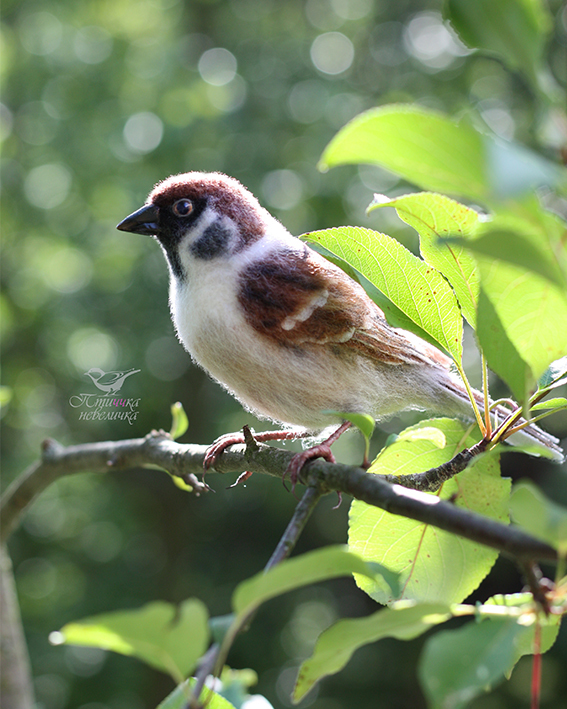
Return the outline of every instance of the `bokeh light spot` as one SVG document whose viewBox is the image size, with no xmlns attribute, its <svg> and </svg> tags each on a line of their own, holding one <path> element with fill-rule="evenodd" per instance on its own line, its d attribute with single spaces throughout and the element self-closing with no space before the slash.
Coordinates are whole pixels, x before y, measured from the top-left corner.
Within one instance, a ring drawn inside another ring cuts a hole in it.
<svg viewBox="0 0 567 709">
<path fill-rule="evenodd" d="M 61 22 L 52 14 L 46 11 L 39 11 L 25 16 L 20 26 L 20 38 L 23 46 L 29 53 L 41 56 L 50 54 L 58 48 L 62 40 L 63 30 Z"/>
<path fill-rule="evenodd" d="M 435 12 L 423 12 L 416 15 L 412 18 L 405 29 L 403 37 L 406 50 L 426 66 L 436 69 L 446 68 L 454 61 L 456 57 L 465 55 L 471 52 L 460 41 L 457 37 L 443 22 L 442 16 Z"/>
<path fill-rule="evenodd" d="M 206 89 L 207 97 L 212 106 L 225 113 L 229 113 L 235 111 L 243 105 L 246 99 L 247 90 L 246 83 L 240 76 L 236 75 L 233 80 L 228 83 L 221 86 L 211 85 L 207 85 Z"/>
<path fill-rule="evenodd" d="M 262 182 L 262 192 L 266 201 L 271 207 L 284 210 L 292 209 L 300 202 L 303 196 L 303 184 L 301 179 L 295 171 L 285 169 L 270 172 L 265 176 Z"/>
<path fill-rule="evenodd" d="M 31 204 L 39 208 L 46 209 L 52 209 L 62 204 L 68 195 L 72 182 L 71 172 L 64 166 L 58 163 L 50 163 L 33 168 L 28 174 L 24 182 L 24 192 L 27 199 Z"/>
<path fill-rule="evenodd" d="M 78 249 L 66 247 L 62 247 L 51 253 L 42 266 L 41 273 L 43 278 L 48 286 L 61 293 L 74 293 L 87 285 L 91 278 L 93 270 L 92 262 L 88 256 Z"/>
<path fill-rule="evenodd" d="M 373 8 L 373 0 L 331 0 L 331 5 L 335 13 L 340 17 L 347 20 L 356 20 L 361 19 L 369 14 Z"/>
<path fill-rule="evenodd" d="M 154 150 L 161 142 L 163 135 L 163 124 L 160 118 L 153 113 L 149 112 L 141 112 L 133 115 L 126 122 L 123 133 L 126 144 L 133 152 L 145 154 Z"/>
<path fill-rule="evenodd" d="M 117 365 L 119 350 L 117 343 L 112 337 L 94 328 L 81 328 L 73 333 L 68 340 L 67 349 L 68 356 L 77 369 L 83 373 L 92 367 L 97 367 L 108 371 Z"/>
<path fill-rule="evenodd" d="M 104 28 L 97 26 L 87 26 L 79 29 L 75 35 L 73 43 L 75 53 L 80 61 L 89 64 L 99 64 L 109 57 L 112 51 L 113 42 L 111 36 Z"/>
<path fill-rule="evenodd" d="M 237 68 L 237 61 L 234 55 L 229 51 L 223 48 L 213 48 L 204 52 L 198 63 L 198 69 L 201 76 L 205 82 L 214 86 L 224 86 L 233 80 L 236 74 Z"/>
<path fill-rule="evenodd" d="M 354 59 L 354 47 L 350 39 L 343 34 L 338 32 L 330 32 L 317 36 L 311 46 L 310 55 L 313 63 L 318 70 L 329 75 L 337 75 L 347 70 L 351 65 Z"/>
</svg>

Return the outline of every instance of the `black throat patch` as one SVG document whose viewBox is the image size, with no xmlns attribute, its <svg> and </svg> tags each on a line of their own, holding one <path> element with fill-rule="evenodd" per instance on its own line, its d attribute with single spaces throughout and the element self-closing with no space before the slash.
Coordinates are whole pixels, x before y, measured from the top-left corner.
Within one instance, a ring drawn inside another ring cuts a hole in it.
<svg viewBox="0 0 567 709">
<path fill-rule="evenodd" d="M 190 247 L 192 254 L 197 258 L 205 260 L 209 260 L 222 255 L 228 252 L 232 235 L 232 231 L 221 225 L 219 222 L 215 221 L 208 226 L 201 235 Z"/>
</svg>

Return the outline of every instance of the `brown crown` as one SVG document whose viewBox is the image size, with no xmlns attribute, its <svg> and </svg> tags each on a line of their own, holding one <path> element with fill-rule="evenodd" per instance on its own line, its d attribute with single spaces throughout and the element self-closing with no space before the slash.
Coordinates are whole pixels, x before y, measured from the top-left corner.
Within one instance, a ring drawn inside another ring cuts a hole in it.
<svg viewBox="0 0 567 709">
<path fill-rule="evenodd" d="M 160 207 L 170 205 L 177 200 L 185 197 L 193 200 L 207 197 L 210 206 L 217 211 L 227 216 L 240 226 L 242 231 L 249 237 L 257 237 L 263 234 L 265 229 L 265 211 L 260 205 L 254 195 L 249 191 L 236 179 L 220 173 L 211 173 L 190 172 L 171 176 L 157 184 L 149 195 L 147 203 L 152 203 Z"/>
</svg>

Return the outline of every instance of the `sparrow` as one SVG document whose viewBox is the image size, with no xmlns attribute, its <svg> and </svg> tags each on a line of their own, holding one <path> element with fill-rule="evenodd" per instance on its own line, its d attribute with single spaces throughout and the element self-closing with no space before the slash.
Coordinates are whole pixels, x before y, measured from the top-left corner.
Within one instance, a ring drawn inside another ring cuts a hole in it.
<svg viewBox="0 0 567 709">
<path fill-rule="evenodd" d="M 125 371 L 119 371 L 105 372 L 98 368 L 91 368 L 84 375 L 89 376 L 97 388 L 105 392 L 105 396 L 109 396 L 114 393 L 118 392 L 122 387 L 126 378 L 142 370 L 136 369 L 132 369 Z"/>
<path fill-rule="evenodd" d="M 117 225 L 118 230 L 156 237 L 170 268 L 170 310 L 178 338 L 195 361 L 255 415 L 294 428 L 255 434 L 256 440 L 276 440 L 304 436 L 337 427 L 326 441 L 295 455 L 289 470 L 294 484 L 305 461 L 320 456 L 334 462 L 330 446 L 350 425 L 338 412 L 370 413 L 377 421 L 411 409 L 472 420 L 473 410 L 461 378 L 451 369 L 452 360 L 437 348 L 408 331 L 390 326 L 380 308 L 369 298 L 363 288 L 339 268 L 288 232 L 238 180 L 220 173 L 190 172 L 169 177 L 155 185 L 144 205 Z M 557 439 L 532 424 L 515 436 L 547 451 L 549 456 L 561 462 L 564 456 Z M 205 468 L 212 466 L 227 446 L 244 440 L 242 434 L 228 434 L 214 442 L 205 459 Z M 500 420 L 511 412 L 500 408 Z M 480 392 L 474 392 L 479 404 L 484 400 Z"/>
</svg>

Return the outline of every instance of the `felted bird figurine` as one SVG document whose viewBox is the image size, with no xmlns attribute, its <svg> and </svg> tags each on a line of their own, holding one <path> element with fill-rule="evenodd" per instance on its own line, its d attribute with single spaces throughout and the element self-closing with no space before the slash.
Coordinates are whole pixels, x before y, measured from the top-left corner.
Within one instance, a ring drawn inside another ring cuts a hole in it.
<svg viewBox="0 0 567 709">
<path fill-rule="evenodd" d="M 265 432 L 259 440 L 292 438 L 336 426 L 336 430 L 325 442 L 297 454 L 289 468 L 294 482 L 305 461 L 318 456 L 335 461 L 329 446 L 350 424 L 333 411 L 372 414 L 378 421 L 410 408 L 471 420 L 474 414 L 462 380 L 451 369 L 451 360 L 441 351 L 410 332 L 390 326 L 378 306 L 367 295 L 363 288 L 337 267 L 288 232 L 238 180 L 219 173 L 191 172 L 170 177 L 154 186 L 144 206 L 126 218 L 116 227 L 123 231 L 155 236 L 162 248 L 170 270 L 170 311 L 179 338 L 194 360 L 251 411 L 258 416 L 294 426 L 295 430 Z M 532 424 L 513 439 L 530 443 L 558 461 L 564 458 L 557 439 Z M 230 434 L 219 439 L 210 449 L 205 465 L 213 465 L 227 445 L 244 440 L 242 434 Z M 496 408 L 500 420 L 510 412 Z M 484 400 L 480 392 L 474 392 L 479 404 Z"/>
</svg>

